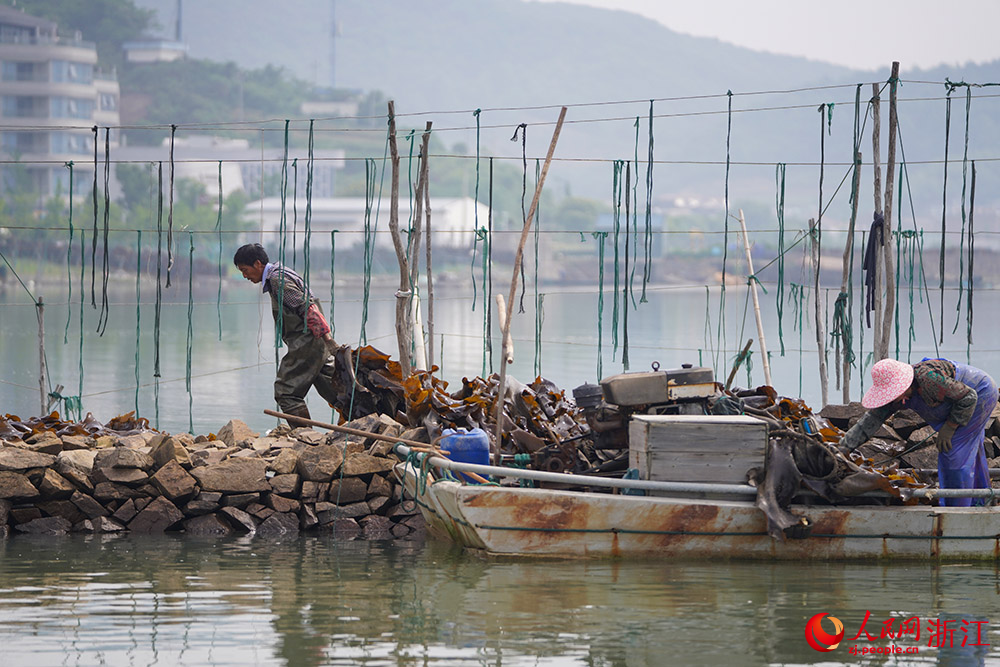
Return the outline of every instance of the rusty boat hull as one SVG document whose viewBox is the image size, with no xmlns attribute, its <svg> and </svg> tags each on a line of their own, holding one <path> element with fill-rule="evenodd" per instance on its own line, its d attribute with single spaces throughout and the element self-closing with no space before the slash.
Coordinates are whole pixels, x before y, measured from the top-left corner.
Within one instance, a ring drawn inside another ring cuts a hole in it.
<svg viewBox="0 0 1000 667">
<path fill-rule="evenodd" d="M 420 470 L 400 464 L 396 470 L 410 497 L 414 498 L 432 534 L 468 548 L 496 555 L 550 557 L 646 557 L 779 560 L 821 559 L 826 560 L 993 560 L 1000 557 L 1000 509 L 995 507 L 875 506 L 793 506 L 793 510 L 813 522 L 810 538 L 778 540 L 768 536 L 765 514 L 750 500 L 720 500 L 661 495 L 649 496 L 471 484 L 423 477 Z"/>
</svg>

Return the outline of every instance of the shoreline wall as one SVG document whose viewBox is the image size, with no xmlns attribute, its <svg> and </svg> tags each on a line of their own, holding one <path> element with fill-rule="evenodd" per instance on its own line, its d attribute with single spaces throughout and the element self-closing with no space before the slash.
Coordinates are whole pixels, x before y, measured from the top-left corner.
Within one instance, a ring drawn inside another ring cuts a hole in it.
<svg viewBox="0 0 1000 667">
<path fill-rule="evenodd" d="M 0 538 L 18 534 L 121 533 L 145 534 L 181 531 L 189 535 L 214 536 L 251 533 L 262 537 L 294 536 L 301 532 L 330 533 L 344 539 L 422 538 L 426 527 L 413 500 L 400 502 L 401 488 L 391 469 L 398 461 L 388 441 L 281 425 L 262 435 L 252 431 L 240 420 L 231 420 L 214 436 L 175 435 L 149 430 L 116 433 L 107 429 L 97 435 L 59 435 L 51 430 L 40 430 L 23 440 L 0 439 Z M 352 428 L 426 442 L 425 428 L 407 430 L 389 417 L 372 415 L 347 423 Z"/>
</svg>

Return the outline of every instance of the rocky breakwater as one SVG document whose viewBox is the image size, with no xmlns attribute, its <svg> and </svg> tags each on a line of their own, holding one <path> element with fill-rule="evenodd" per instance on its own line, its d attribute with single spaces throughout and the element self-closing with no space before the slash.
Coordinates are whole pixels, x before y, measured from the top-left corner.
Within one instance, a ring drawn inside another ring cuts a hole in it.
<svg viewBox="0 0 1000 667">
<path fill-rule="evenodd" d="M 149 534 L 176 531 L 203 536 L 251 533 L 261 537 L 291 536 L 303 531 L 329 531 L 342 538 L 390 539 L 422 536 L 425 526 L 412 500 L 400 503 L 400 487 L 391 470 L 396 461 L 391 442 L 282 425 L 261 436 L 239 420 L 232 420 L 214 436 L 172 435 L 151 430 L 123 435 L 105 432 L 100 435 L 60 435 L 50 430 L 40 430 L 25 439 L 0 439 L 0 537 L 16 534 L 65 534 L 70 532 L 135 533 Z M 389 417 L 372 415 L 344 424 L 358 430 L 427 442 L 426 429 L 406 429 Z"/>
</svg>

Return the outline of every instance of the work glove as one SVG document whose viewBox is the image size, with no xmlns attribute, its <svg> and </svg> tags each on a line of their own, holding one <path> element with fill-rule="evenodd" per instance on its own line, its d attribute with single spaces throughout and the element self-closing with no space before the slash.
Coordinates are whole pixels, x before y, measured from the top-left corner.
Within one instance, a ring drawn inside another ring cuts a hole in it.
<svg viewBox="0 0 1000 667">
<path fill-rule="evenodd" d="M 948 453 L 952 448 L 952 439 L 958 427 L 957 424 L 950 422 L 946 422 L 938 432 L 935 440 L 935 444 L 939 453 Z"/>
<path fill-rule="evenodd" d="M 838 449 L 845 455 L 853 451 L 866 442 L 868 438 L 868 434 L 866 433 L 862 424 L 859 422 L 855 426 L 851 427 L 841 438 L 837 445 Z"/>
<path fill-rule="evenodd" d="M 319 338 L 326 336 L 331 331 L 330 327 L 322 313 L 315 304 L 311 304 L 308 309 L 306 315 L 306 323 L 308 328 L 314 337 Z"/>
</svg>

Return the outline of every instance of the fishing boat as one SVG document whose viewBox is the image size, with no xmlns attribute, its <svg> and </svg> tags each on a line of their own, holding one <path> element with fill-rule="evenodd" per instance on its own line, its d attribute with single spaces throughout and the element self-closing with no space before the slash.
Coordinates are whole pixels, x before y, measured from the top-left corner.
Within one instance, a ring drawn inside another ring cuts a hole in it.
<svg viewBox="0 0 1000 667">
<path fill-rule="evenodd" d="M 812 527 L 804 539 L 776 539 L 769 534 L 767 517 L 754 500 L 759 488 L 744 484 L 713 484 L 603 478 L 463 463 L 396 445 L 397 454 L 407 460 L 395 466 L 397 475 L 425 518 L 430 533 L 468 548 L 502 556 L 718 558 L 791 560 L 812 559 L 848 560 L 852 559 L 973 560 L 1000 558 L 1000 508 L 989 506 L 965 508 L 924 505 L 858 505 L 846 506 L 792 505 L 792 509 Z M 992 490 L 924 489 L 914 495 L 929 499 L 960 496 L 991 497 Z M 529 480 L 546 484 L 593 488 L 584 491 L 516 486 L 497 483 L 506 480 Z M 454 476 L 458 472 L 489 476 L 490 484 L 469 483 Z"/>
</svg>

